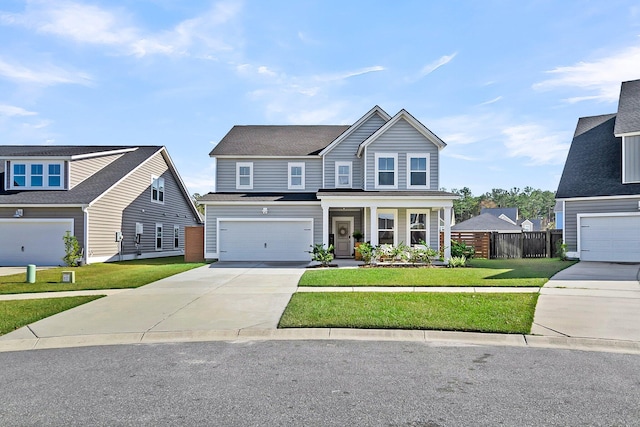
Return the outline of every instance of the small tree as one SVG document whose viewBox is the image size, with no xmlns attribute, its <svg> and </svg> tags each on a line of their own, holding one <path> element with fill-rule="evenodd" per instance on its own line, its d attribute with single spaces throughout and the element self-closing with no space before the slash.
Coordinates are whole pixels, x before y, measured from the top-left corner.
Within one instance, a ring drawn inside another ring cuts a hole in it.
<svg viewBox="0 0 640 427">
<path fill-rule="evenodd" d="M 78 240 L 73 234 L 72 236 L 70 231 L 66 231 L 65 235 L 63 237 L 65 248 L 65 255 L 62 259 L 67 266 L 75 266 L 76 262 L 80 256 L 80 246 Z"/>
</svg>

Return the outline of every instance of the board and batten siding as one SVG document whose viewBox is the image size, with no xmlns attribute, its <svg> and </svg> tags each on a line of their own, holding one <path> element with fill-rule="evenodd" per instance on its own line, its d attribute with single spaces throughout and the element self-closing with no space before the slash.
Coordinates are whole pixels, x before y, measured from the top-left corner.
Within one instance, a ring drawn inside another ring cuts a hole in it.
<svg viewBox="0 0 640 427">
<path fill-rule="evenodd" d="M 623 140 L 624 164 L 624 182 L 640 182 L 640 136 L 626 136 Z"/>
<path fill-rule="evenodd" d="M 636 198 L 614 199 L 592 200 L 579 200 L 575 201 L 565 200 L 564 223 L 564 237 L 568 252 L 573 252 L 577 251 L 577 215 L 587 213 L 597 213 L 638 212 L 640 197 Z"/>
<path fill-rule="evenodd" d="M 69 165 L 69 169 L 70 180 L 68 188 L 71 189 L 86 179 L 95 174 L 100 170 L 119 158 L 125 154 L 121 153 L 122 154 L 107 155 L 103 156 L 71 161 Z"/>
<path fill-rule="evenodd" d="M 70 230 L 76 237 L 82 248 L 84 239 L 84 213 L 80 207 L 59 208 L 53 207 L 29 207 L 29 205 L 24 205 L 22 218 L 27 219 L 36 219 L 40 218 L 45 219 L 74 219 L 74 230 Z M 12 218 L 17 208 L 12 208 L 0 207 L 0 218 Z M 64 236 L 60 236 L 61 241 Z"/>
<path fill-rule="evenodd" d="M 335 177 L 335 162 L 349 161 L 353 162 L 352 167 L 352 188 L 357 189 L 363 189 L 364 181 L 364 159 L 356 156 L 359 145 L 387 122 L 377 113 L 367 120 L 356 130 L 344 140 L 337 145 L 328 153 L 324 157 L 325 180 L 324 181 L 324 188 L 336 188 Z"/>
<path fill-rule="evenodd" d="M 211 254 L 218 253 L 216 229 L 218 218 L 252 218 L 259 220 L 278 218 L 313 218 L 314 222 L 313 239 L 314 243 L 322 243 L 322 209 L 319 202 L 317 205 L 302 204 L 298 205 L 288 204 L 280 206 L 276 205 L 268 205 L 268 215 L 262 215 L 263 205 L 258 203 L 254 205 L 207 205 L 205 215 L 206 219 L 205 238 L 205 254 Z"/>
<path fill-rule="evenodd" d="M 118 259 L 118 245 L 115 240 L 115 233 L 120 230 L 123 234 L 122 255 L 134 255 L 138 252 L 134 242 L 136 222 L 143 223 L 143 232 L 139 249 L 144 254 L 174 251 L 173 240 L 174 225 L 180 226 L 179 249 L 184 250 L 184 227 L 198 224 L 188 200 L 186 200 L 175 177 L 161 153 L 157 153 L 133 173 L 106 193 L 94 204 L 89 209 L 89 240 L 88 257 Z M 151 202 L 151 188 L 152 176 L 164 178 L 165 187 L 164 204 Z M 162 251 L 155 251 L 155 223 L 163 223 Z"/>
<path fill-rule="evenodd" d="M 321 188 L 322 184 L 322 160 L 318 157 L 309 159 L 291 158 L 258 159 L 246 158 L 237 159 L 221 158 L 217 158 L 217 192 L 314 192 Z M 236 162 L 253 162 L 253 189 L 249 190 L 236 188 Z M 288 189 L 288 162 L 301 163 L 305 163 L 305 186 L 304 190 L 297 189 L 293 190 Z"/>
<path fill-rule="evenodd" d="M 407 153 L 430 153 L 429 176 L 429 189 L 433 190 L 437 190 L 439 186 L 438 147 L 426 138 L 404 119 L 401 119 L 387 130 L 384 134 L 379 137 L 366 148 L 367 175 L 366 180 L 367 190 L 375 190 L 375 153 L 398 153 L 398 190 L 407 190 Z"/>
</svg>

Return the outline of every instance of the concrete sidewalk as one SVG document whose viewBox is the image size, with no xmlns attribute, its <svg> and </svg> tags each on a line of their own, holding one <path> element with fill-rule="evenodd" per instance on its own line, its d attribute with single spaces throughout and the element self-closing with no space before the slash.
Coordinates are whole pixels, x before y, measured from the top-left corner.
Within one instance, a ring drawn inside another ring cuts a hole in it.
<svg viewBox="0 0 640 427">
<path fill-rule="evenodd" d="M 638 279 L 640 272 L 640 264 L 620 264 L 596 262 L 579 262 L 557 274 L 541 288 L 531 333 L 540 335 L 560 337 L 573 337 L 612 340 L 619 340 L 640 342 L 640 283 Z"/>
</svg>

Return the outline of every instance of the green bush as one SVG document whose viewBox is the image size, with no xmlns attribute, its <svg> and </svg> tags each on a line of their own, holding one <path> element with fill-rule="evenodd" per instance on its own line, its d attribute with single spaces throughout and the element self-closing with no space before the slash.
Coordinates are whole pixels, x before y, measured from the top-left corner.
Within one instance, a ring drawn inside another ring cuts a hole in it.
<svg viewBox="0 0 640 427">
<path fill-rule="evenodd" d="M 67 266 L 75 266 L 77 262 L 81 257 L 80 245 L 77 239 L 74 235 L 71 235 L 70 231 L 67 231 L 63 237 L 64 244 L 65 248 L 65 255 L 62 259 Z"/>
<path fill-rule="evenodd" d="M 373 257 L 374 249 L 374 247 L 368 242 L 364 242 L 360 244 L 357 249 L 360 253 L 362 257 L 363 262 L 366 264 L 370 264 Z"/>
<path fill-rule="evenodd" d="M 449 259 L 448 266 L 449 267 L 451 268 L 464 267 L 466 266 L 466 258 L 463 256 L 454 256 Z"/>
<path fill-rule="evenodd" d="M 463 242 L 458 242 L 454 240 L 451 240 L 451 257 L 465 257 L 465 259 L 470 259 L 474 257 L 475 251 L 474 247 L 467 245 Z"/>
<path fill-rule="evenodd" d="M 312 246 L 312 251 L 309 252 L 312 254 L 312 261 L 320 262 L 322 266 L 327 267 L 334 258 L 333 253 L 332 253 L 334 249 L 333 245 L 329 245 L 329 247 L 325 249 L 323 244 L 316 244 Z"/>
</svg>

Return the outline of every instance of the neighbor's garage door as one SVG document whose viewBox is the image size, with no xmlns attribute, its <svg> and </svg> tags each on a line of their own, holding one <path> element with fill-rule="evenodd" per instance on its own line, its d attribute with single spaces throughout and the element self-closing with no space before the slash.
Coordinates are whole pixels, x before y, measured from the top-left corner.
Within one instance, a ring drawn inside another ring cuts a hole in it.
<svg viewBox="0 0 640 427">
<path fill-rule="evenodd" d="M 24 266 L 31 264 L 46 266 L 53 266 L 62 265 L 65 252 L 63 237 L 68 230 L 73 232 L 73 219 L 67 219 L 40 219 L 36 220 L 22 218 L 13 220 L 0 220 L 0 266 Z"/>
<path fill-rule="evenodd" d="M 580 218 L 580 259 L 584 261 L 634 262 L 640 262 L 640 215 L 632 216 L 585 216 Z"/>
<path fill-rule="evenodd" d="M 233 220 L 219 219 L 219 260 L 224 261 L 309 261 L 311 247 L 313 240 L 313 221 L 308 219 L 300 220 L 296 219 L 274 220 Z"/>
</svg>

